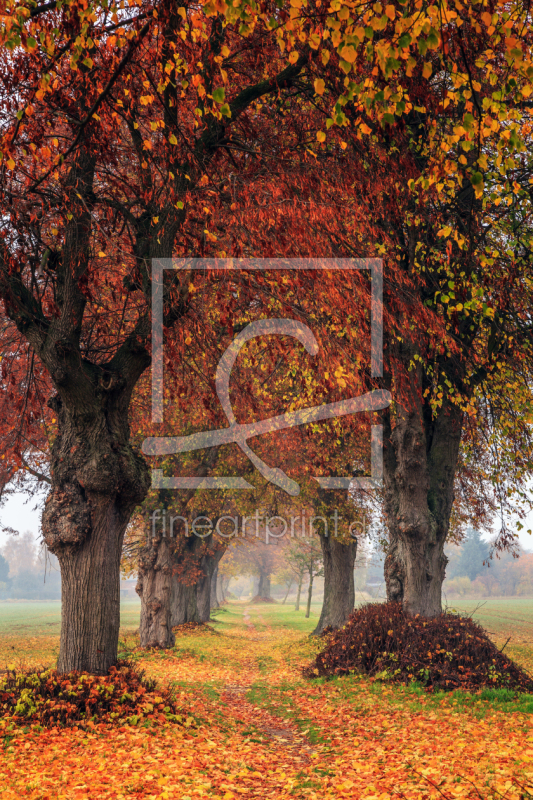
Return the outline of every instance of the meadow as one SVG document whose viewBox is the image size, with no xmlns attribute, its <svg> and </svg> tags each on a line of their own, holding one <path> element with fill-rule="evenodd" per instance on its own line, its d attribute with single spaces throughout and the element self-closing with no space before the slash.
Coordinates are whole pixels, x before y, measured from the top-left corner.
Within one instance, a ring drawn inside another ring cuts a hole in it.
<svg viewBox="0 0 533 800">
<path fill-rule="evenodd" d="M 233 602 L 216 611 L 211 626 L 179 631 L 172 651 L 145 653 L 135 647 L 140 604 L 130 600 L 122 606 L 121 652 L 161 683 L 171 682 L 183 713 L 183 724 L 96 726 L 94 730 L 78 729 L 37 730 L 29 726 L 4 733 L 0 768 L 1 799 L 159 798 L 166 800 L 261 798 L 292 798 L 388 800 L 475 798 L 482 800 L 522 800 L 533 796 L 533 697 L 515 697 L 509 692 L 488 690 L 476 696 L 459 693 L 429 695 L 421 686 L 397 687 L 355 676 L 327 681 L 309 681 L 300 674 L 321 643 L 310 636 L 321 607 L 315 603 L 309 620 L 290 605 Z M 0 668 L 51 665 L 58 651 L 59 603 L 5 603 L 0 605 Z M 533 599 L 490 599 L 474 613 L 511 655 L 528 669 L 532 666 Z M 466 611 L 476 608 L 463 602 Z"/>
</svg>

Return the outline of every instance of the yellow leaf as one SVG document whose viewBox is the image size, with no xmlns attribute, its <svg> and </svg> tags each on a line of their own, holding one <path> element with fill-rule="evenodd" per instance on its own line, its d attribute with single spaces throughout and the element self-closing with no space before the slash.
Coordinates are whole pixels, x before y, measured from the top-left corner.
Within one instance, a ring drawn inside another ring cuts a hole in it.
<svg viewBox="0 0 533 800">
<path fill-rule="evenodd" d="M 430 77 L 432 73 L 432 65 L 429 63 L 425 63 L 423 67 L 423 71 L 422 73 L 424 78 L 426 78 L 426 79 Z"/>
<path fill-rule="evenodd" d="M 7 165 L 10 170 L 14 170 L 15 166 L 15 162 L 11 159 L 10 158 L 7 162 Z"/>
<path fill-rule="evenodd" d="M 385 9 L 385 14 L 392 22 L 395 18 L 396 11 L 394 6 L 392 5 L 387 5 Z"/>
<path fill-rule="evenodd" d="M 291 64 L 295 64 L 298 59 L 298 52 L 294 50 L 290 53 L 289 57 L 289 61 Z"/>
<path fill-rule="evenodd" d="M 359 126 L 359 130 L 363 133 L 367 135 L 371 133 L 371 128 L 364 123 L 361 123 Z"/>
<path fill-rule="evenodd" d="M 340 52 L 339 50 L 339 55 L 346 61 L 351 64 L 353 64 L 355 60 L 357 55 L 356 51 L 354 47 L 350 45 L 351 46 L 345 46 Z"/>
<path fill-rule="evenodd" d="M 317 140 L 320 142 L 324 142 L 326 138 L 326 134 L 322 131 L 318 131 L 316 137 L 317 135 Z"/>
<path fill-rule="evenodd" d="M 174 134 L 171 134 L 170 138 L 169 136 L 169 140 L 170 144 L 175 145 L 177 145 L 177 139 Z"/>
<path fill-rule="evenodd" d="M 321 95 L 323 95 L 325 87 L 325 83 L 323 79 L 316 79 L 314 82 L 314 87 L 316 94 Z"/>
</svg>

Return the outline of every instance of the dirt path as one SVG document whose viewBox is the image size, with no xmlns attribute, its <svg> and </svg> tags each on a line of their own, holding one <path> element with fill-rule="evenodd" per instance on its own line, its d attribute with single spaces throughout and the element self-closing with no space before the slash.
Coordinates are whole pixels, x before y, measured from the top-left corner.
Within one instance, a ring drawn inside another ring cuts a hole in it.
<svg viewBox="0 0 533 800">
<path fill-rule="evenodd" d="M 309 764 L 310 757 L 315 751 L 308 740 L 295 725 L 283 720 L 267 711 L 252 706 L 246 696 L 253 683 L 249 679 L 247 683 L 233 684 L 227 684 L 221 697 L 221 701 L 225 703 L 235 718 L 254 719 L 256 728 L 259 736 L 262 734 L 270 739 L 273 746 L 283 748 L 283 757 L 288 758 L 303 765 Z M 257 630 L 251 620 L 249 611 L 246 607 L 243 611 L 243 621 L 251 635 Z M 274 639 L 275 635 L 270 626 L 265 625 L 267 638 Z M 264 619 L 257 613 L 255 616 L 258 623 L 264 625 Z M 251 641 L 261 641 L 261 638 L 252 636 Z"/>
</svg>

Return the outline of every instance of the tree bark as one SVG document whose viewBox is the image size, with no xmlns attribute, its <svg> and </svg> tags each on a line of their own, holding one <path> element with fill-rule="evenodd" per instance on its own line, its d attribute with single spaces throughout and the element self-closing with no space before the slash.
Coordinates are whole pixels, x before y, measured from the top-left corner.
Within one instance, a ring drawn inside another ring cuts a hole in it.
<svg viewBox="0 0 533 800">
<path fill-rule="evenodd" d="M 303 574 L 299 575 L 298 585 L 296 598 L 295 605 L 295 611 L 299 611 L 300 604 L 301 592 L 303 581 Z"/>
<path fill-rule="evenodd" d="M 288 584 L 287 590 L 282 602 L 283 606 L 285 604 L 289 593 L 293 583 L 293 579 L 291 578 L 290 582 Z"/>
<path fill-rule="evenodd" d="M 219 568 L 217 571 L 216 592 L 217 599 L 219 606 L 225 603 L 225 598 L 223 589 L 223 585 L 224 577 Z"/>
<path fill-rule="evenodd" d="M 271 584 L 270 575 L 260 572 L 259 577 L 259 583 L 257 592 L 257 596 L 266 599 L 271 599 Z"/>
<path fill-rule="evenodd" d="M 389 417 L 385 428 L 384 469 L 385 509 L 389 538 L 389 545 L 385 563 L 385 576 L 388 600 L 402 602 L 407 612 L 433 618 L 442 612 L 442 588 L 447 560 L 444 554 L 444 546 L 448 532 L 454 496 L 454 479 L 457 466 L 462 429 L 462 411 L 444 401 L 435 419 L 430 418 L 428 411 L 421 403 L 415 386 L 413 386 L 409 410 L 399 409 L 395 427 L 391 430 Z"/>
<path fill-rule="evenodd" d="M 139 571 L 136 590 L 141 599 L 140 638 L 140 647 L 145 648 L 169 648 L 175 645 L 175 637 L 171 628 L 171 604 L 173 588 L 173 544 L 170 539 L 164 538 L 153 540 L 142 550 L 139 560 Z"/>
<path fill-rule="evenodd" d="M 307 605 L 305 617 L 308 618 L 310 617 L 310 612 L 312 596 L 313 588 L 313 572 L 311 569 L 308 591 Z"/>
<path fill-rule="evenodd" d="M 221 583 L 221 586 L 223 601 L 226 601 L 227 593 L 231 579 L 230 577 L 224 576 L 223 575 Z"/>
<path fill-rule="evenodd" d="M 344 544 L 332 537 L 320 534 L 320 538 L 323 556 L 324 570 L 324 598 L 320 618 L 314 634 L 319 636 L 326 627 L 340 628 L 345 624 L 354 607 L 355 596 L 354 581 L 354 566 L 357 550 L 357 540 L 348 544 Z"/>
<path fill-rule="evenodd" d="M 199 618 L 201 622 L 206 622 L 210 621 L 212 588 L 212 580 L 214 572 L 218 567 L 218 563 L 224 554 L 224 550 L 218 549 L 213 554 L 207 553 L 201 558 L 200 566 L 204 576 L 200 578 L 197 584 L 197 602 Z"/>
<path fill-rule="evenodd" d="M 120 559 L 125 531 L 134 508 L 145 496 L 150 480 L 145 462 L 129 447 L 128 409 L 129 399 L 124 393 L 120 378 L 116 377 L 116 392 L 112 390 L 114 379 L 112 375 L 99 396 L 97 390 L 91 395 L 87 386 L 76 404 L 72 397 L 68 406 L 57 396 L 50 403 L 58 417 L 58 433 L 51 452 L 51 491 L 47 498 L 42 519 L 43 537 L 48 548 L 59 560 L 62 582 L 62 616 L 58 670 L 62 673 L 76 670 L 105 675 L 116 662 L 120 622 Z"/>
<path fill-rule="evenodd" d="M 191 622 L 201 622 L 197 602 L 197 584 L 186 585 L 174 577 L 174 584 L 171 599 L 171 623 L 172 627 Z"/>
<path fill-rule="evenodd" d="M 218 565 L 216 565 L 212 575 L 211 581 L 210 594 L 210 601 L 211 609 L 215 609 L 220 607 L 217 596 L 218 567 Z"/>
</svg>

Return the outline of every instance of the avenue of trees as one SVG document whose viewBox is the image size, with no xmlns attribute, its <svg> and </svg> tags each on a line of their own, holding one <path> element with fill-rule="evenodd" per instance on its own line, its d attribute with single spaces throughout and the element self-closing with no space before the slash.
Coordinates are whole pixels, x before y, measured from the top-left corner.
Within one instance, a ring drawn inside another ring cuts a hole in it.
<svg viewBox="0 0 533 800">
<path fill-rule="evenodd" d="M 532 21 L 529 5 L 517 2 L 412 1 L 368 4 L 349 0 L 269 0 L 175 4 L 169 0 L 4 3 L 0 25 L 0 259 L 2 418 L 0 475 L 3 486 L 27 479 L 49 487 L 41 524 L 44 543 L 61 565 L 62 623 L 58 669 L 104 673 L 116 662 L 119 627 L 119 581 L 123 550 L 139 575 L 142 644 L 170 647 L 174 624 L 209 617 L 215 572 L 226 545 L 192 536 L 178 526 L 174 538 L 150 535 L 150 514 L 161 508 L 178 517 L 242 518 L 258 507 L 274 516 L 306 505 L 318 518 L 340 508 L 345 520 L 364 514 L 386 526 L 385 576 L 388 599 L 401 601 L 409 613 L 438 616 L 446 567 L 445 542 L 463 536 L 467 522 L 499 528 L 496 550 L 513 549 L 513 531 L 504 521 L 527 505 L 527 479 L 531 472 L 532 288 Z M 252 453 L 302 485 L 300 499 L 269 483 L 234 444 L 177 457 L 147 458 L 140 452 L 144 438 L 228 427 L 213 385 L 216 367 L 235 334 L 262 318 L 291 318 L 312 329 L 320 355 L 316 357 L 288 335 L 248 343 L 232 377 L 231 399 L 237 420 L 250 422 L 375 391 L 390 392 L 391 404 L 353 419 L 333 420 L 254 438 Z M 369 355 L 371 282 L 366 271 L 165 270 L 162 292 L 165 345 L 164 423 L 151 422 L 152 270 L 154 259 L 169 258 L 377 258 L 383 261 L 383 376 L 372 374 Z M 325 587 L 323 613 L 317 630 L 343 623 L 353 606 L 355 543 L 345 528 L 333 536 L 320 531 Z M 372 494 L 318 488 L 313 475 L 369 475 L 368 433 L 371 423 L 383 425 L 384 483 Z M 255 488 L 247 495 L 150 488 L 150 468 L 197 478 L 243 475 Z M 269 574 L 258 568 L 265 594 Z"/>
</svg>

